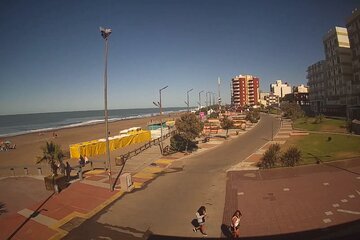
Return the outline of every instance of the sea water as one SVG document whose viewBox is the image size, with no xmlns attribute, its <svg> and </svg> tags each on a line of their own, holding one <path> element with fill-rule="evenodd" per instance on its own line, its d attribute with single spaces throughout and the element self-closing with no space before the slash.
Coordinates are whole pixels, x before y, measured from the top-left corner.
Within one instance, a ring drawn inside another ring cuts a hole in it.
<svg viewBox="0 0 360 240">
<path fill-rule="evenodd" d="M 35 132 L 53 131 L 58 129 L 95 124 L 104 122 L 104 110 L 93 110 L 89 111 L 58 112 L 48 113 L 23 114 L 9 115 L 0 115 L 0 137 L 12 136 Z M 147 117 L 154 116 L 159 114 L 159 108 L 143 108 L 141 109 L 114 109 L 108 111 L 108 116 L 109 122 L 127 119 Z M 167 114 L 175 112 L 183 111 L 186 109 L 177 107 L 177 108 L 163 108 L 163 114 Z"/>
</svg>

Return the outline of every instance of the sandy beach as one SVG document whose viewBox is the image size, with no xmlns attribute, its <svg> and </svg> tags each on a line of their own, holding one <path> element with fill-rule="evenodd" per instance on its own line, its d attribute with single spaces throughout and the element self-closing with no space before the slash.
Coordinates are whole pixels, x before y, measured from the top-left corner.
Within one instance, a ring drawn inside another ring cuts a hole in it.
<svg viewBox="0 0 360 240">
<path fill-rule="evenodd" d="M 6 140 L 9 140 L 16 145 L 16 149 L 12 149 L 8 151 L 0 151 L 0 177 L 3 176 L 9 175 L 10 171 L 10 167 L 18 167 L 29 166 L 29 171 L 35 171 L 37 167 L 36 162 L 36 157 L 42 155 L 41 146 L 45 145 L 46 141 L 52 141 L 60 145 L 65 152 L 69 152 L 69 145 L 80 142 L 104 138 L 105 124 L 100 124 L 92 125 L 56 130 L 56 137 L 53 136 L 53 131 L 41 133 L 34 133 L 10 137 L 6 137 Z M 141 127 L 145 130 L 148 123 L 160 120 L 160 115 L 151 117 L 123 120 L 109 123 L 110 136 L 118 135 L 119 131 L 133 127 Z M 113 161 L 115 157 L 137 147 L 135 143 L 134 145 L 120 149 L 111 152 L 111 161 Z M 178 113 L 172 113 L 174 114 L 163 116 L 163 119 L 173 119 L 180 114 Z M 90 159 L 105 160 L 105 155 L 100 155 L 95 157 L 91 157 Z M 77 159 L 64 159 L 72 165 L 77 164 Z"/>
</svg>

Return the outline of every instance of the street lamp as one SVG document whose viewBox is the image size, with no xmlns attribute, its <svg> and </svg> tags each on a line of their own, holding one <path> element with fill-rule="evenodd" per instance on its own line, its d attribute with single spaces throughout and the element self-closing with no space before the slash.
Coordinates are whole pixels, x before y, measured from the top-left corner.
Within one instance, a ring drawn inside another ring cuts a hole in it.
<svg viewBox="0 0 360 240">
<path fill-rule="evenodd" d="M 161 149 L 161 155 L 163 152 L 163 131 L 162 126 L 163 128 L 162 123 L 163 125 L 162 118 L 162 104 L 161 91 L 167 88 L 169 86 L 166 86 L 164 87 L 160 89 L 159 88 L 159 93 L 160 101 L 157 103 L 153 102 L 154 105 L 158 107 L 159 107 L 160 115 L 160 119 L 161 123 L 160 124 L 161 136 L 160 140 L 161 139 L 160 143 Z"/>
<path fill-rule="evenodd" d="M 108 39 L 112 31 L 110 28 L 106 28 L 100 27 L 101 36 L 102 36 L 105 41 L 105 61 L 104 82 L 104 106 L 105 124 L 105 128 L 106 148 L 107 161 L 108 169 L 109 181 L 110 191 L 111 191 L 115 190 L 113 188 L 111 174 L 110 150 L 109 145 L 109 138 L 108 123 L 108 119 L 107 98 L 107 71 L 108 51 Z"/>
<path fill-rule="evenodd" d="M 189 92 L 190 92 L 194 89 L 191 89 L 187 91 L 187 103 L 186 101 L 187 107 L 187 112 L 189 112 Z"/>
<path fill-rule="evenodd" d="M 199 92 L 199 111 L 201 108 L 201 93 L 205 91 L 203 90 Z"/>
</svg>

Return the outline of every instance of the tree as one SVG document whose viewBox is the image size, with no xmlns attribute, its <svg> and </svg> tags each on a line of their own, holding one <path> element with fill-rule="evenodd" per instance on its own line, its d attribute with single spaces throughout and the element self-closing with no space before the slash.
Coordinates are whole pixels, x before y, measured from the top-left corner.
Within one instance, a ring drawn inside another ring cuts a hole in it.
<svg viewBox="0 0 360 240">
<path fill-rule="evenodd" d="M 293 121 L 304 116 L 304 112 L 301 108 L 300 106 L 295 103 L 291 103 L 283 102 L 281 105 L 281 109 L 284 113 L 284 116 L 287 117 L 291 118 Z"/>
<path fill-rule="evenodd" d="M 37 157 L 37 159 L 36 163 L 38 164 L 44 162 L 48 163 L 50 165 L 51 171 L 53 176 L 57 176 L 58 166 L 58 165 L 62 164 L 63 159 L 65 156 L 62 150 L 61 149 L 60 145 L 56 144 L 51 141 L 50 142 L 46 142 L 46 146 L 41 147 L 43 154 L 41 157 Z"/>
<path fill-rule="evenodd" d="M 246 115 L 245 119 L 253 123 L 259 122 L 258 121 L 260 118 L 260 114 L 258 110 L 251 110 L 252 111 L 248 111 L 246 114 Z"/>
<path fill-rule="evenodd" d="M 292 166 L 292 167 L 296 165 L 300 162 L 301 158 L 301 152 L 298 148 L 294 147 L 290 147 L 285 153 L 284 152 L 280 159 L 283 166 L 288 166 L 286 167 Z"/>
<path fill-rule="evenodd" d="M 202 123 L 194 113 L 186 113 L 182 115 L 181 115 L 179 119 L 176 120 L 175 125 L 179 135 L 182 137 L 180 139 L 178 136 L 177 140 L 184 141 L 185 141 L 186 145 L 186 150 L 188 150 L 189 146 L 193 146 L 192 142 L 195 138 L 199 136 L 203 128 L 203 124 Z M 176 140 L 174 137 L 173 141 Z"/>
<path fill-rule="evenodd" d="M 229 119 L 228 117 L 224 117 L 221 121 L 220 124 L 222 128 L 226 130 L 226 139 L 228 136 L 228 130 L 234 126 L 234 124 L 233 120 Z"/>
<path fill-rule="evenodd" d="M 278 144 L 274 144 L 270 145 L 269 149 L 267 149 L 263 155 L 261 162 L 261 166 L 265 168 L 270 168 L 274 167 L 279 158 L 280 152 L 280 145 Z"/>
</svg>

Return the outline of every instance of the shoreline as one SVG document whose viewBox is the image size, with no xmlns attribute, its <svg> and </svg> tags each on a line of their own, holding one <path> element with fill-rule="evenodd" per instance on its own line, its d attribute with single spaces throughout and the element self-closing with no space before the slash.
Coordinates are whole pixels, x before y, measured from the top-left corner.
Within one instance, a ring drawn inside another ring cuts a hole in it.
<svg viewBox="0 0 360 240">
<path fill-rule="evenodd" d="M 26 165 L 31 165 L 36 167 L 36 157 L 42 155 L 41 147 L 44 146 L 46 141 L 52 141 L 57 144 L 59 144 L 64 152 L 69 153 L 69 145 L 86 141 L 103 138 L 105 130 L 104 122 L 90 125 L 77 126 L 59 129 L 55 131 L 53 130 L 46 131 L 42 134 L 35 132 L 14 136 L 7 137 L 6 140 L 12 141 L 12 144 L 16 144 L 16 149 L 11 149 L 8 151 L 0 151 L 0 169 L 6 167 L 11 166 L 20 167 Z M 108 123 L 110 134 L 110 136 L 118 135 L 121 130 L 127 129 L 133 127 L 140 127 L 143 129 L 147 129 L 147 125 L 152 122 L 160 121 L 160 119 L 175 119 L 183 113 L 181 112 L 174 112 L 169 114 L 145 117 L 119 120 Z M 121 154 L 125 153 L 130 150 L 130 148 L 135 147 L 136 144 L 110 152 L 110 158 L 112 159 Z M 77 159 L 64 158 L 64 162 L 69 161 L 70 164 L 77 164 Z M 106 158 L 103 154 L 95 157 L 90 158 L 90 160 L 96 159 L 97 160 Z M 52 134 L 56 132 L 56 137 Z M 0 171 L 0 176 L 4 175 Z"/>
<path fill-rule="evenodd" d="M 57 126 L 44 128 L 34 129 L 22 131 L 12 133 L 8 133 L 0 134 L 0 139 L 5 140 L 5 138 L 15 137 L 17 136 L 29 134 L 38 133 L 36 134 L 42 133 L 58 131 L 63 129 L 67 129 L 79 127 L 90 126 L 100 124 L 104 124 L 104 119 L 93 119 L 95 120 L 91 120 L 82 122 L 77 122 L 71 123 L 67 125 L 59 125 Z M 108 121 L 109 124 L 115 122 L 126 120 L 140 119 L 145 118 L 151 118 L 160 116 L 159 112 L 154 114 L 152 113 L 150 114 L 138 115 L 119 118 L 110 118 Z M 163 112 L 163 117 L 168 116 L 172 114 L 174 115 L 183 113 L 186 110 L 180 110 L 178 111 L 171 111 Z"/>
</svg>

